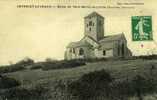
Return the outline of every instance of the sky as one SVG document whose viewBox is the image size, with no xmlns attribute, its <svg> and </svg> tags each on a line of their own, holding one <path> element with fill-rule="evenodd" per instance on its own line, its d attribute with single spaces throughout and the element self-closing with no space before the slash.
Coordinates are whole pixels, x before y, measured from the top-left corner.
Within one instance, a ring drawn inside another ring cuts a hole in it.
<svg viewBox="0 0 157 100">
<path fill-rule="evenodd" d="M 97 9 L 79 8 L 37 8 L 17 8 L 16 6 L 19 4 L 45 4 L 58 5 L 59 3 L 54 3 L 50 0 L 41 1 L 35 0 L 32 2 L 29 0 L 23 0 L 23 2 L 19 0 L 1 0 L 0 3 L 0 65 L 7 64 L 10 62 L 16 63 L 18 61 L 26 57 L 30 57 L 36 61 L 42 61 L 47 58 L 58 59 L 64 59 L 64 52 L 68 43 L 75 41 L 79 41 L 84 35 L 84 17 L 91 13 L 91 12 L 95 11 L 102 15 L 105 19 L 105 25 L 104 27 L 105 31 L 105 35 L 112 35 L 117 34 L 124 33 L 128 42 L 127 44 L 129 48 L 133 53 L 133 55 L 142 55 L 147 54 L 156 53 L 157 49 L 157 43 L 155 43 L 157 40 L 157 34 L 156 36 L 157 28 L 157 15 L 156 0 L 150 0 L 148 3 L 148 0 L 144 0 L 146 5 L 142 6 L 138 6 L 133 9 L 101 9 L 95 8 Z M 136 16 L 139 15 L 152 16 L 153 24 L 152 22 L 153 28 L 153 41 L 137 42 L 132 41 L 131 24 L 131 16 Z M 111 6 L 115 5 L 115 2 L 109 2 L 105 4 L 98 4 L 93 1 L 89 1 L 85 4 L 81 2 L 76 4 L 70 2 L 68 5 L 111 5 Z M 118 0 L 121 2 L 127 1 L 132 2 L 136 0 Z M 59 4 L 66 5 L 68 4 L 63 3 Z M 141 45 L 145 45 L 142 48 Z M 143 0 L 138 0 L 141 1 Z"/>
</svg>

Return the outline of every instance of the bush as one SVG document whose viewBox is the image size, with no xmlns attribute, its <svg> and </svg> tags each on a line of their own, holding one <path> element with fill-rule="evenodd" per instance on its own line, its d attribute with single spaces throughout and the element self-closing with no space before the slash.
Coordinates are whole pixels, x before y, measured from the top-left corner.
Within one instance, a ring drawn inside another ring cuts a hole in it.
<svg viewBox="0 0 157 100">
<path fill-rule="evenodd" d="M 26 66 L 34 64 L 34 60 L 30 58 L 27 57 L 25 58 L 24 59 L 20 61 L 15 64 L 16 65 Z"/>
<path fill-rule="evenodd" d="M 6 73 L 13 72 L 23 70 L 26 68 L 24 66 L 16 65 L 11 65 L 9 66 L 0 67 L 0 73 Z"/>
<path fill-rule="evenodd" d="M 154 55 L 146 55 L 138 56 L 134 56 L 137 58 L 149 60 L 157 59 L 157 55 L 153 54 Z"/>
<path fill-rule="evenodd" d="M 104 70 L 99 71 L 91 72 L 90 73 L 83 75 L 80 79 L 73 82 L 68 85 L 68 92 L 74 96 L 76 96 L 81 100 L 85 100 L 96 97 L 101 96 L 105 94 L 106 97 L 108 97 L 110 89 L 109 86 L 110 88 L 109 84 L 112 82 L 113 78 L 112 78 L 109 73 Z"/>
<path fill-rule="evenodd" d="M 55 69 L 59 69 L 68 68 L 72 68 L 80 66 L 85 65 L 85 61 L 81 60 L 68 60 L 70 61 L 66 60 L 64 60 L 60 61 L 48 62 L 43 62 L 42 65 L 43 65 L 42 70 L 46 70 Z"/>
<path fill-rule="evenodd" d="M 3 89 L 15 87 L 20 85 L 20 82 L 15 79 L 4 76 L 1 76 L 0 79 L 0 89 Z"/>
<path fill-rule="evenodd" d="M 138 97 L 139 100 L 143 100 L 143 95 L 150 94 L 156 92 L 157 92 L 156 89 L 157 89 L 156 80 L 152 80 L 148 78 L 146 79 L 145 77 L 138 75 L 132 78 L 134 79 L 118 80 L 114 79 L 114 81 L 110 74 L 104 70 L 100 70 L 102 71 L 97 71 L 91 72 L 82 76 L 81 78 L 70 83 L 67 87 L 68 93 L 69 93 L 73 96 L 79 98 L 79 100 L 117 100 L 128 100 L 128 98 L 134 96 Z"/>
<path fill-rule="evenodd" d="M 143 100 L 142 97 L 144 94 L 150 93 L 154 91 L 155 91 L 156 85 L 152 83 L 154 82 L 151 80 L 147 80 L 145 77 L 138 75 L 137 76 L 136 75 L 132 81 L 132 83 L 134 90 L 135 93 L 139 99 L 139 100 Z"/>
<path fill-rule="evenodd" d="M 37 64 L 33 65 L 30 69 L 34 70 L 35 69 L 41 69 L 43 66 L 40 64 Z"/>
<path fill-rule="evenodd" d="M 125 99 L 129 97 L 135 96 L 139 98 L 139 100 L 143 100 L 142 97 L 143 99 L 143 95 L 152 93 L 156 92 L 156 82 L 145 78 L 145 77 L 139 75 L 135 75 L 137 76 L 133 77 L 133 79 L 129 80 L 125 80 L 118 82 L 113 82 L 111 88 L 112 88 L 111 91 L 112 91 L 111 94 L 114 98 L 118 98 L 123 100 L 127 100 Z"/>
<path fill-rule="evenodd" d="M 29 89 L 21 87 L 15 88 L 13 88 L 9 89 L 2 94 L 1 93 L 2 97 L 3 98 L 5 99 L 3 100 L 6 100 L 7 97 L 7 100 L 47 100 L 47 95 L 46 95 L 48 91 L 48 89 L 46 88 L 43 87 L 45 86 L 36 85 L 38 86 L 33 87 Z"/>
</svg>

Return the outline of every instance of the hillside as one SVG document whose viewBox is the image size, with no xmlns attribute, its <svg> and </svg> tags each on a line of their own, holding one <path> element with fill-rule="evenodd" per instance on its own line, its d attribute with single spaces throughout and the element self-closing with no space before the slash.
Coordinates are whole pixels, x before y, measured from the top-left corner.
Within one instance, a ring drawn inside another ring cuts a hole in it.
<svg viewBox="0 0 157 100">
<path fill-rule="evenodd" d="M 141 75 L 147 78 L 151 77 L 150 76 L 150 72 L 154 77 L 156 81 L 157 78 L 155 77 L 157 74 L 157 60 L 146 60 L 138 59 L 136 60 L 119 60 L 112 62 L 114 61 L 102 61 L 91 63 L 86 63 L 86 65 L 77 67 L 75 68 L 62 69 L 58 69 L 52 70 L 44 71 L 40 69 L 35 70 L 31 70 L 29 69 L 15 72 L 9 73 L 4 74 L 5 76 L 17 79 L 18 80 L 21 82 L 21 86 L 19 87 L 31 88 L 39 84 L 41 84 L 51 89 L 51 93 L 58 82 L 62 82 L 64 84 L 69 81 L 76 80 L 78 79 L 85 74 L 89 73 L 90 72 L 96 71 L 104 69 L 108 72 L 112 74 L 110 75 L 116 79 L 116 81 L 119 81 L 127 79 L 131 79 L 135 76 L 137 75 Z M 59 95 L 57 98 L 53 100 L 62 100 Z M 50 98 L 52 99 L 54 95 L 52 92 Z M 154 66 L 153 71 L 151 70 L 152 66 Z M 133 100 L 137 100 L 135 99 L 130 99 Z M 150 100 L 154 100 L 156 99 L 152 99 Z M 156 95 L 155 93 L 154 95 Z M 66 100 L 68 100 L 67 98 Z M 58 98 L 59 97 L 59 99 Z"/>
<path fill-rule="evenodd" d="M 77 68 L 53 70 L 43 71 L 39 69 L 37 70 L 26 70 L 10 73 L 6 74 L 7 76 L 12 77 L 21 81 L 24 85 L 32 83 L 36 83 L 44 81 L 44 82 L 48 81 L 52 81 L 66 79 L 76 79 L 80 77 L 82 75 L 86 73 L 88 73 L 97 70 L 105 69 L 111 72 L 112 75 L 117 78 L 123 78 L 132 77 L 136 75 L 137 74 L 142 74 L 146 75 L 149 74 L 150 69 L 152 65 L 155 65 L 157 67 L 157 60 L 144 60 L 138 59 L 140 60 L 135 60 L 117 61 L 113 61 L 115 62 L 109 61 L 105 61 L 94 63 L 88 63 L 84 66 L 77 67 Z M 157 68 L 154 71 L 155 76 L 157 73 Z"/>
</svg>

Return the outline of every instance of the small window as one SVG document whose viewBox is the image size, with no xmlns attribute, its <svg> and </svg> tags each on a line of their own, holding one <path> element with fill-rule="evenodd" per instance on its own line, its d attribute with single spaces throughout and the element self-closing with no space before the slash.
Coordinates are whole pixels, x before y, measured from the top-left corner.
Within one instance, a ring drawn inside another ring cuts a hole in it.
<svg viewBox="0 0 157 100">
<path fill-rule="evenodd" d="M 80 47 L 79 54 L 80 55 L 84 55 L 84 50 L 81 48 Z"/>
<path fill-rule="evenodd" d="M 106 55 L 106 51 L 104 49 L 103 51 L 103 55 L 105 56 Z"/>
<path fill-rule="evenodd" d="M 75 48 L 74 49 L 73 47 L 72 52 L 75 53 Z"/>
<path fill-rule="evenodd" d="M 89 28 L 89 31 L 91 31 L 91 28 Z"/>
<path fill-rule="evenodd" d="M 125 53 L 125 49 L 124 44 L 123 42 L 121 48 L 122 55 L 123 57 Z"/>
<path fill-rule="evenodd" d="M 92 26 L 92 21 L 90 21 L 89 24 L 89 26 Z"/>
<path fill-rule="evenodd" d="M 88 23 L 87 26 L 88 28 Z"/>
<path fill-rule="evenodd" d="M 94 22 L 93 25 L 94 27 Z"/>
<path fill-rule="evenodd" d="M 71 47 L 69 51 L 71 54 L 72 50 Z"/>
</svg>

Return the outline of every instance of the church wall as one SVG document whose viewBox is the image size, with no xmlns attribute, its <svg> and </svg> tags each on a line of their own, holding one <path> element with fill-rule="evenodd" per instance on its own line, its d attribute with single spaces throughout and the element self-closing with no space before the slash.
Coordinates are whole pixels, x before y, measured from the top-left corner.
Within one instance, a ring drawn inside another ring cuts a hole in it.
<svg viewBox="0 0 157 100">
<path fill-rule="evenodd" d="M 114 57 L 119 57 L 126 56 L 124 57 L 130 56 L 132 55 L 128 48 L 127 47 L 127 41 L 122 39 L 123 40 L 111 41 L 105 42 L 100 44 L 101 46 L 100 48 L 96 49 L 88 47 L 79 47 L 73 48 L 75 49 L 75 53 L 71 53 L 69 47 L 67 50 L 68 52 L 66 53 L 67 57 L 66 57 L 68 60 L 73 59 L 79 59 L 86 58 L 84 59 L 95 58 L 99 58 Z M 84 51 L 84 55 L 79 55 L 79 49 L 82 48 Z M 122 44 L 124 44 L 124 55 L 122 55 Z M 105 50 L 105 56 L 103 53 Z"/>
<path fill-rule="evenodd" d="M 95 50 L 95 56 L 98 58 L 109 57 L 113 57 L 114 55 L 114 50 L 115 52 L 114 47 L 115 49 L 114 44 L 116 43 L 112 42 L 104 42 L 106 43 L 101 43 L 101 48 Z M 104 53 L 105 51 L 105 55 Z"/>
<path fill-rule="evenodd" d="M 124 57 L 131 56 L 132 55 L 130 51 L 127 46 L 127 41 L 124 39 L 117 41 L 117 43 L 115 45 L 114 55 L 115 57 L 119 57 L 126 56 Z M 122 54 L 122 44 L 124 44 L 124 54 Z"/>
<path fill-rule="evenodd" d="M 96 58 L 100 58 L 113 57 L 113 49 L 105 49 L 107 50 L 100 49 L 96 49 L 95 52 L 95 56 Z M 103 53 L 105 50 L 105 56 Z"/>
<path fill-rule="evenodd" d="M 68 60 L 72 59 L 72 54 L 71 56 L 70 49 L 68 47 L 65 52 L 65 59 Z"/>
<path fill-rule="evenodd" d="M 95 56 L 92 48 L 91 50 L 89 47 L 78 47 L 74 48 L 67 48 L 66 53 L 65 57 L 66 56 L 65 58 L 68 60 L 75 59 L 80 59 L 87 58 L 85 59 L 90 58 L 94 58 Z M 84 50 L 84 54 L 82 55 L 79 54 L 79 50 L 82 48 Z M 71 49 L 76 50 L 74 52 L 70 50 Z"/>
</svg>

